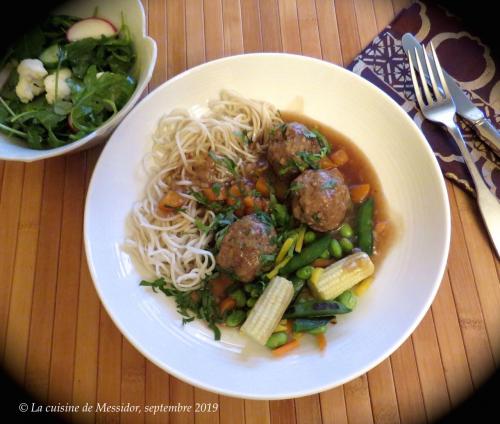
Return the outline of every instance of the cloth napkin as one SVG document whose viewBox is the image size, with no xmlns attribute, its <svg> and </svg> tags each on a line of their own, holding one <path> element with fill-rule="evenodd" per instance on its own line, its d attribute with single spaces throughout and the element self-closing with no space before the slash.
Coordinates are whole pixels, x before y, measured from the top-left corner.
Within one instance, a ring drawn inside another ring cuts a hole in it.
<svg viewBox="0 0 500 424">
<path fill-rule="evenodd" d="M 474 35 L 468 32 L 460 19 L 441 7 L 427 2 L 416 2 L 399 14 L 354 60 L 348 68 L 371 82 L 384 91 L 404 109 L 421 129 L 433 150 L 444 175 L 464 189 L 472 193 L 474 185 L 458 149 L 450 135 L 438 125 L 425 120 L 417 106 L 408 63 L 401 40 L 404 33 L 409 32 L 426 45 L 432 41 L 436 49 L 441 65 L 459 84 L 476 105 L 484 112 L 486 117 L 498 128 L 500 127 L 500 60 L 492 56 L 490 48 Z M 500 199 L 500 161 L 461 118 L 457 120 L 458 124 L 477 167 L 491 191 Z"/>
</svg>

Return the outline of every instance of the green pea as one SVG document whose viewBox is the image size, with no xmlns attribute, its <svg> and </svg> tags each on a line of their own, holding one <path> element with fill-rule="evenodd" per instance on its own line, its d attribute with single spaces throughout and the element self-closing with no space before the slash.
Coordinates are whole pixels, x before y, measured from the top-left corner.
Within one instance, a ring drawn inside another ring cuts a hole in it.
<svg viewBox="0 0 500 424">
<path fill-rule="evenodd" d="M 309 265 L 308 265 L 301 268 L 296 271 L 296 276 L 301 279 L 306 280 L 310 278 L 313 270 L 313 267 Z"/>
<path fill-rule="evenodd" d="M 252 308 L 255 304 L 257 301 L 257 299 L 252 297 L 247 300 L 246 305 L 247 307 Z"/>
<path fill-rule="evenodd" d="M 350 253 L 354 247 L 352 242 L 347 238 L 343 237 L 344 238 L 341 238 L 339 242 L 342 249 L 345 253 Z"/>
<path fill-rule="evenodd" d="M 356 307 L 357 303 L 357 297 L 353 292 L 352 290 L 348 289 L 338 296 L 336 300 L 352 310 Z"/>
<path fill-rule="evenodd" d="M 256 288 L 252 289 L 252 290 L 250 294 L 252 298 L 257 298 L 261 295 L 261 291 L 257 288 Z"/>
<path fill-rule="evenodd" d="M 245 320 L 246 316 L 246 315 L 245 311 L 241 310 L 233 310 L 227 317 L 225 321 L 226 325 L 230 327 L 234 327 L 238 326 Z"/>
<path fill-rule="evenodd" d="M 271 349 L 275 349 L 283 345 L 288 342 L 288 337 L 287 333 L 283 331 L 284 332 L 277 332 L 272 334 L 269 338 L 266 344 L 267 347 Z"/>
<path fill-rule="evenodd" d="M 330 241 L 329 248 L 330 253 L 334 258 L 339 259 L 342 257 L 342 248 L 338 240 L 334 239 Z"/>
<path fill-rule="evenodd" d="M 312 231 L 307 231 L 304 236 L 304 243 L 307 244 L 311 243 L 312 242 L 317 238 L 316 233 L 315 233 Z"/>
<path fill-rule="evenodd" d="M 354 232 L 353 231 L 352 227 L 347 223 L 344 223 L 340 228 L 340 235 L 343 237 L 347 238 L 351 238 L 352 237 Z"/>
<path fill-rule="evenodd" d="M 253 284 L 245 284 L 243 288 L 246 293 L 251 293 L 251 292 L 256 286 Z"/>
<path fill-rule="evenodd" d="M 243 290 L 239 289 L 234 291 L 230 294 L 230 297 L 234 299 L 236 302 L 236 306 L 240 308 L 246 305 L 246 300 L 247 300 Z"/>
<path fill-rule="evenodd" d="M 324 251 L 323 252 L 320 256 L 320 258 L 327 259 L 331 258 L 330 257 L 330 253 L 328 249 L 324 249 L 326 250 Z"/>
<path fill-rule="evenodd" d="M 327 325 L 323 325 L 323 326 L 318 327 L 314 329 L 308 331 L 309 334 L 316 335 L 324 333 L 327 331 Z"/>
</svg>

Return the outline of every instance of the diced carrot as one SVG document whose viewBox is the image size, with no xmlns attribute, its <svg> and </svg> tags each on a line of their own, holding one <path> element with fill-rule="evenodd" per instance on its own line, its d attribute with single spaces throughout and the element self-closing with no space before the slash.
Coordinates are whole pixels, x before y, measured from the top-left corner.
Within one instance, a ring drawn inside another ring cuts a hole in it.
<svg viewBox="0 0 500 424">
<path fill-rule="evenodd" d="M 323 333 L 319 333 L 321 334 L 316 335 L 316 339 L 320 350 L 322 351 L 325 350 L 325 349 L 327 345 L 327 340 L 324 334 Z"/>
<path fill-rule="evenodd" d="M 263 196 L 265 197 L 269 197 L 270 193 L 269 186 L 266 180 L 263 176 L 260 176 L 257 181 L 255 186 L 257 191 Z"/>
<path fill-rule="evenodd" d="M 319 258 L 315 260 L 312 263 L 313 266 L 316 267 L 324 268 L 329 266 L 330 265 L 336 261 L 333 259 L 329 259 Z"/>
<path fill-rule="evenodd" d="M 231 297 L 225 297 L 227 298 L 223 299 L 219 305 L 219 309 L 221 314 L 222 314 L 227 311 L 234 309 L 236 305 L 236 301 Z"/>
<path fill-rule="evenodd" d="M 343 165 L 347 163 L 349 161 L 349 157 L 347 153 L 344 149 L 339 149 L 329 155 L 329 158 L 333 164 L 334 167 L 338 167 Z"/>
<path fill-rule="evenodd" d="M 252 212 L 255 205 L 255 198 L 254 198 L 250 196 L 245 196 L 243 199 L 243 204 L 248 208 L 252 208 Z"/>
<path fill-rule="evenodd" d="M 184 204 L 185 200 L 180 194 L 173 190 L 169 190 L 165 195 L 159 202 L 159 207 L 162 211 L 167 212 L 171 211 L 168 209 L 173 209 L 181 207 Z"/>
<path fill-rule="evenodd" d="M 335 167 L 334 163 L 333 163 L 329 157 L 325 156 L 326 157 L 321 158 L 319 164 L 320 168 L 323 169 L 330 169 Z"/>
<path fill-rule="evenodd" d="M 355 185 L 350 188 L 350 192 L 351 200 L 355 203 L 360 203 L 364 201 L 367 197 L 370 191 L 370 184 L 358 184 L 360 185 Z"/>
<path fill-rule="evenodd" d="M 237 197 L 241 197 L 242 195 L 242 194 L 241 190 L 239 186 L 235 184 L 233 184 L 230 188 L 229 192 L 230 196 Z"/>
<path fill-rule="evenodd" d="M 226 191 L 225 187 L 221 187 L 216 193 L 212 187 L 210 188 L 203 188 L 202 191 L 206 198 L 210 201 L 216 201 L 225 200 L 226 198 Z"/>
<path fill-rule="evenodd" d="M 288 353 L 299 346 L 300 342 L 296 339 L 295 339 L 291 341 L 273 350 L 272 349 L 272 354 L 277 357 L 280 357 Z"/>
<path fill-rule="evenodd" d="M 225 291 L 232 283 L 233 285 L 233 281 L 228 275 L 224 274 L 221 274 L 216 278 L 210 281 L 210 284 L 211 290 L 214 296 L 218 298 L 221 298 L 225 296 Z"/>
</svg>

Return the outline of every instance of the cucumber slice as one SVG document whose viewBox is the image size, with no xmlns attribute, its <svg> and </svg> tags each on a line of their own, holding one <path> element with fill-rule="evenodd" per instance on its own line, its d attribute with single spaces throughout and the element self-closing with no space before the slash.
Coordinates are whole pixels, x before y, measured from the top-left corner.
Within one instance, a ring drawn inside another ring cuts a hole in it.
<svg viewBox="0 0 500 424">
<path fill-rule="evenodd" d="M 40 54 L 39 59 L 47 66 L 56 66 L 58 62 L 59 58 L 60 47 L 56 44 L 51 46 L 46 49 Z"/>
</svg>

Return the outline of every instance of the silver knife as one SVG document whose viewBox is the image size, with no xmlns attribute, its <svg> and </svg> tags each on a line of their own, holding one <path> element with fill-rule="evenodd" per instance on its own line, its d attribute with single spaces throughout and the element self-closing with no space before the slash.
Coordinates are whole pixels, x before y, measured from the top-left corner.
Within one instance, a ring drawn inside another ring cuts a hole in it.
<svg viewBox="0 0 500 424">
<path fill-rule="evenodd" d="M 474 129 L 478 135 L 491 149 L 496 155 L 500 157 L 500 133 L 484 115 L 482 111 L 474 105 L 472 101 L 467 97 L 452 77 L 444 71 L 443 72 L 456 107 L 457 114 L 466 120 Z M 407 33 L 402 36 L 403 48 L 407 54 L 409 50 L 416 49 L 422 62 L 425 63 L 422 46 L 412 34 Z M 428 75 L 425 75 L 427 81 L 429 82 Z"/>
</svg>

